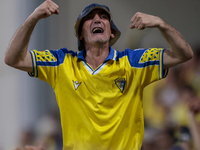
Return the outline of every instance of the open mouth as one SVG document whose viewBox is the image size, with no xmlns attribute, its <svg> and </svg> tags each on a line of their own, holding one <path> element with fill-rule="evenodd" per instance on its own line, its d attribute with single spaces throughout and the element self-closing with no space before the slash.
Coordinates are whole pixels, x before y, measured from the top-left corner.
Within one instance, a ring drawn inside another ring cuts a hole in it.
<svg viewBox="0 0 200 150">
<path fill-rule="evenodd" d="M 97 27 L 93 29 L 92 32 L 93 34 L 102 33 L 105 31 L 101 28 Z"/>
</svg>

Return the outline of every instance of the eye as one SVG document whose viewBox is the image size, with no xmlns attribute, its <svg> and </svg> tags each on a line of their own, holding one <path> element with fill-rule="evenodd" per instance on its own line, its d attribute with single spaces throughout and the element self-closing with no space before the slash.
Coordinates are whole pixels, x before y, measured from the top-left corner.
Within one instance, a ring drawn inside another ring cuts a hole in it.
<svg viewBox="0 0 200 150">
<path fill-rule="evenodd" d="M 102 14 L 101 13 L 100 18 L 109 20 L 109 18 L 107 14 Z"/>
<path fill-rule="evenodd" d="M 107 19 L 109 18 L 105 15 L 102 15 L 101 18 Z"/>
<path fill-rule="evenodd" d="M 84 21 L 88 20 L 93 19 L 94 15 L 91 14 L 87 15 L 84 19 Z"/>
</svg>

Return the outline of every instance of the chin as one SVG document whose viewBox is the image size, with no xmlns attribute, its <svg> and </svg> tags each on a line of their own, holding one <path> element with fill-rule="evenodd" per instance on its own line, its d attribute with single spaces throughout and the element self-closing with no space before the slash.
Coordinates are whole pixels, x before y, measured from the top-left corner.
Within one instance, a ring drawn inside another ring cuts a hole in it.
<svg viewBox="0 0 200 150">
<path fill-rule="evenodd" d="M 109 41 L 105 40 L 99 40 L 94 42 L 97 44 L 105 44 Z"/>
<path fill-rule="evenodd" d="M 107 38 L 100 38 L 95 40 L 94 38 L 94 42 L 97 43 L 102 43 L 103 44 L 109 42 L 109 39 Z"/>
</svg>

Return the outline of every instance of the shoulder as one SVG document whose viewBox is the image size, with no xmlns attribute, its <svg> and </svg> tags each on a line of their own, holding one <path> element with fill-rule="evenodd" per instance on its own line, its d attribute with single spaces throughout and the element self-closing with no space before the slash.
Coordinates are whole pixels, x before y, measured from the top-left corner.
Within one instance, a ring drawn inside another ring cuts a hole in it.
<svg viewBox="0 0 200 150">
<path fill-rule="evenodd" d="M 47 50 L 49 49 L 42 51 L 34 50 L 30 52 L 34 52 L 36 56 L 37 55 L 51 55 L 58 58 L 59 57 L 63 56 L 64 55 L 68 54 L 74 57 L 77 56 L 78 52 L 72 51 L 74 50 L 69 50 L 64 47 L 64 48 L 59 49 L 55 50 Z"/>
<path fill-rule="evenodd" d="M 147 50 L 145 49 L 141 49 L 143 48 L 137 49 L 127 49 L 129 48 L 125 49 L 126 50 L 119 52 L 121 51 L 117 51 L 117 58 L 120 59 L 126 57 L 129 59 L 137 59 L 135 58 L 141 57 L 141 55 Z"/>
<path fill-rule="evenodd" d="M 68 50 L 68 49 L 64 47 L 65 48 L 63 48 L 56 50 L 48 50 L 56 57 L 61 57 L 67 55 L 71 55 L 69 56 L 76 57 L 78 54 L 79 53 L 72 50 Z"/>
<path fill-rule="evenodd" d="M 127 59 L 132 67 L 134 66 L 137 67 L 142 67 L 146 66 L 150 62 L 155 61 L 153 62 L 161 60 L 160 59 L 161 54 L 160 56 L 161 52 L 162 53 L 164 49 L 162 48 L 147 48 L 149 49 L 144 48 L 140 48 L 138 49 L 126 49 L 123 51 L 117 53 L 117 57 L 119 61 L 121 59 L 127 58 Z"/>
<path fill-rule="evenodd" d="M 69 50 L 65 48 L 60 48 L 62 49 L 54 50 L 47 50 L 41 51 L 35 50 L 31 51 L 31 55 L 32 55 L 33 62 L 37 62 L 37 64 L 42 65 L 51 65 L 56 66 L 62 64 L 67 57 L 70 58 L 70 57 L 75 58 L 77 56 L 77 52 L 75 52 L 71 50 Z"/>
</svg>

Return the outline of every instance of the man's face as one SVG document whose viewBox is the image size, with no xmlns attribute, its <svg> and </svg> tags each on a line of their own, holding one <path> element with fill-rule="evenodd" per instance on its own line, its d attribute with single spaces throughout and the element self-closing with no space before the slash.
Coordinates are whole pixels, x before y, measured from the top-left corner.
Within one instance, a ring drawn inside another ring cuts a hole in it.
<svg viewBox="0 0 200 150">
<path fill-rule="evenodd" d="M 81 33 L 79 39 L 84 41 L 85 46 L 89 45 L 102 44 L 109 43 L 110 38 L 114 38 L 114 35 L 111 30 L 110 23 L 110 19 L 108 14 L 103 10 L 99 9 L 96 9 L 92 11 L 83 19 L 83 24 Z"/>
</svg>

